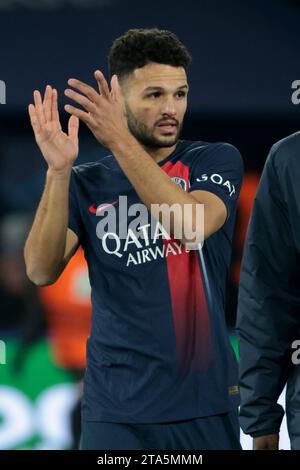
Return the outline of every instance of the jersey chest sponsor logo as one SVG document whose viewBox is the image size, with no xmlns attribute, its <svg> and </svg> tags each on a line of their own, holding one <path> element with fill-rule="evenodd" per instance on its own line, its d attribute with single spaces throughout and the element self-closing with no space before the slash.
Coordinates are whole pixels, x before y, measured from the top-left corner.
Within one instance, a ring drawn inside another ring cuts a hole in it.
<svg viewBox="0 0 300 470">
<path fill-rule="evenodd" d="M 180 255 L 185 252 L 189 252 L 189 249 L 178 240 L 174 240 L 165 230 L 159 222 L 155 226 L 154 233 L 151 233 L 151 224 L 140 226 L 135 230 L 129 229 L 125 239 L 121 239 L 117 233 L 111 232 L 106 233 L 101 239 L 102 250 L 107 254 L 118 258 L 125 261 L 126 267 L 133 265 L 139 265 L 163 258 L 166 258 L 171 255 Z M 159 240 L 165 240 L 165 243 L 159 243 Z"/>
<path fill-rule="evenodd" d="M 230 196 L 231 196 L 236 193 L 235 187 L 229 180 L 225 180 L 220 174 L 215 173 L 210 175 L 206 174 L 202 174 L 200 178 L 196 178 L 196 182 L 201 182 L 210 181 L 217 185 L 226 187 L 228 191 Z"/>
<path fill-rule="evenodd" d="M 96 208 L 93 204 L 89 206 L 89 212 L 93 214 L 94 218 L 99 220 L 96 224 L 95 228 L 97 238 L 100 240 L 102 249 L 106 254 L 125 262 L 126 266 L 142 264 L 153 261 L 173 255 L 181 255 L 184 251 L 188 252 L 193 249 L 198 249 L 198 243 L 194 248 L 190 245 L 182 245 L 182 237 L 185 236 L 187 240 L 192 240 L 196 233 L 189 233 L 189 228 L 177 227 L 171 233 L 170 229 L 173 215 L 183 210 L 179 204 L 169 206 L 165 204 L 157 205 L 151 205 L 150 211 L 145 205 L 141 203 L 128 204 L 128 197 L 121 195 L 117 201 L 102 203 Z M 192 207 L 185 207 L 186 213 L 191 212 Z M 200 215 L 204 218 L 203 209 Z M 184 181 L 186 187 L 186 182 L 182 178 L 178 178 Z M 201 226 L 204 226 L 203 219 Z M 161 216 L 162 223 L 159 221 Z M 178 231 L 178 228 L 184 229 Z"/>
</svg>

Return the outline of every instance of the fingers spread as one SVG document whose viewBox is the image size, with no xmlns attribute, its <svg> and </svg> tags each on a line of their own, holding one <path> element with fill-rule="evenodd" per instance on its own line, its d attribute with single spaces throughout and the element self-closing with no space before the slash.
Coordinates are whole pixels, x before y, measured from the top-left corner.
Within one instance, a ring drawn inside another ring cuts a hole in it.
<svg viewBox="0 0 300 470">
<path fill-rule="evenodd" d="M 51 121 L 51 111 L 52 93 L 52 87 L 49 85 L 47 85 L 45 91 L 43 104 L 44 114 L 47 123 Z"/>
<path fill-rule="evenodd" d="M 32 126 L 35 134 L 39 132 L 40 128 L 40 125 L 37 116 L 36 112 L 35 107 L 32 103 L 28 106 L 28 110 L 31 123 Z"/>
<path fill-rule="evenodd" d="M 86 112 L 82 110 L 76 108 L 70 105 L 65 105 L 64 108 L 66 112 L 75 116 L 80 119 L 88 125 L 91 125 L 92 123 L 92 119 L 89 113 Z"/>
<path fill-rule="evenodd" d="M 37 118 L 39 122 L 40 126 L 46 122 L 41 96 L 40 92 L 37 90 L 35 90 L 34 93 L 34 101 Z"/>
<path fill-rule="evenodd" d="M 100 70 L 96 70 L 94 74 L 95 77 L 98 83 L 99 90 L 102 96 L 108 99 L 110 99 L 110 91 L 106 80 L 104 76 Z"/>
<path fill-rule="evenodd" d="M 121 89 L 118 80 L 117 75 L 113 75 L 111 82 L 112 96 L 114 101 L 118 101 L 123 98 L 121 93 Z"/>
<path fill-rule="evenodd" d="M 72 138 L 73 141 L 78 139 L 79 120 L 77 116 L 71 115 L 71 116 L 68 123 L 68 134 L 70 138 Z"/>
<path fill-rule="evenodd" d="M 55 89 L 52 90 L 51 110 L 51 115 L 52 121 L 54 121 L 61 129 L 60 123 L 58 110 L 58 106 L 57 97 L 58 97 L 57 90 Z"/>
<path fill-rule="evenodd" d="M 81 105 L 88 111 L 92 113 L 95 112 L 96 108 L 96 105 L 85 96 L 70 89 L 66 89 L 64 93 L 67 96 L 76 102 Z"/>
<path fill-rule="evenodd" d="M 99 95 L 94 88 L 76 79 L 73 79 L 73 78 L 68 80 L 68 84 L 72 87 L 78 90 L 83 94 L 90 99 L 90 101 L 97 103 L 98 99 L 99 99 Z"/>
</svg>

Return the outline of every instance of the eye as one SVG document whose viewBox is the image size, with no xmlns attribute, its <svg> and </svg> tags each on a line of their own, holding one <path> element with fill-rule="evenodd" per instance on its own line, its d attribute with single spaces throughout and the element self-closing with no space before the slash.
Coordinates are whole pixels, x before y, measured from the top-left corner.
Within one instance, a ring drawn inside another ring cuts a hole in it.
<svg viewBox="0 0 300 470">
<path fill-rule="evenodd" d="M 186 92 L 182 91 L 178 91 L 177 96 L 180 98 L 184 98 L 186 96 Z"/>
<path fill-rule="evenodd" d="M 149 95 L 150 98 L 156 98 L 160 97 L 161 93 L 162 92 L 156 91 L 158 92 L 154 92 Z"/>
</svg>

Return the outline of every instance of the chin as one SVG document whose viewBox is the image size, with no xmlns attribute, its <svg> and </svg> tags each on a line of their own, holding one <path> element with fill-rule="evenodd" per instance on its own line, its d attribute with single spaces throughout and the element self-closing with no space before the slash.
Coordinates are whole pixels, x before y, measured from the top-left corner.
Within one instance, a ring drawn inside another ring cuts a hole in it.
<svg viewBox="0 0 300 470">
<path fill-rule="evenodd" d="M 161 146 L 166 147 L 170 147 L 176 144 L 178 140 L 178 136 L 174 137 L 175 136 L 165 136 L 164 138 L 160 138 L 159 141 L 161 145 Z"/>
</svg>

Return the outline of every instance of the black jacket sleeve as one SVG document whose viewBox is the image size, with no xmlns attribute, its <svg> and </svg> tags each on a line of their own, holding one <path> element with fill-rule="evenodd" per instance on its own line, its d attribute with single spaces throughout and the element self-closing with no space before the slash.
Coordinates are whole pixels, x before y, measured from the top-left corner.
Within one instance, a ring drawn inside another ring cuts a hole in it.
<svg viewBox="0 0 300 470">
<path fill-rule="evenodd" d="M 240 283 L 237 328 L 239 340 L 241 405 L 240 414 L 241 426 L 245 433 L 256 436 L 278 433 L 284 412 L 281 406 L 276 403 L 285 385 L 291 365 L 291 346 L 294 339 L 299 339 L 300 309 L 300 137 L 299 133 L 282 140 L 273 146 L 266 162 L 254 203 L 247 234 L 243 258 Z"/>
</svg>

